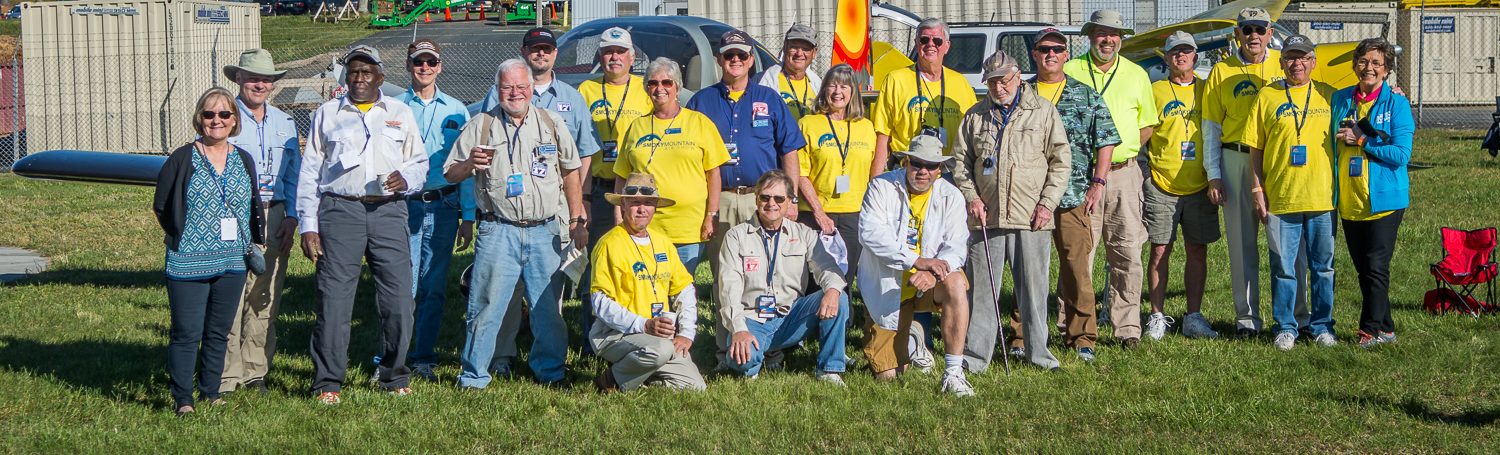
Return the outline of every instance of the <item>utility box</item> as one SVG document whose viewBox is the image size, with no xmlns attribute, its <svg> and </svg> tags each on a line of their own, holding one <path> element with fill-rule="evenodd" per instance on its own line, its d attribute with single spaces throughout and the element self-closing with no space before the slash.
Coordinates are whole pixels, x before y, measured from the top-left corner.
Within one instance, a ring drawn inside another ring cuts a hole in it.
<svg viewBox="0 0 1500 455">
<path fill-rule="evenodd" d="M 1414 103 L 1420 99 L 1425 105 L 1490 106 L 1500 94 L 1500 77 L 1497 73 L 1497 58 L 1500 54 L 1500 8 L 1427 8 L 1425 15 L 1418 9 L 1399 10 L 1397 28 L 1400 34 L 1395 41 L 1405 50 L 1397 62 L 1399 82 Z"/>
<path fill-rule="evenodd" d="M 237 64 L 241 52 L 261 46 L 259 4 L 213 1 L 158 0 L 154 1 L 68 1 L 22 4 L 22 37 L 25 90 L 29 103 L 26 110 L 28 149 L 34 152 L 61 149 L 144 154 L 165 154 L 196 137 L 191 123 L 197 99 L 210 87 L 234 85 L 221 73 L 224 65 Z"/>
</svg>

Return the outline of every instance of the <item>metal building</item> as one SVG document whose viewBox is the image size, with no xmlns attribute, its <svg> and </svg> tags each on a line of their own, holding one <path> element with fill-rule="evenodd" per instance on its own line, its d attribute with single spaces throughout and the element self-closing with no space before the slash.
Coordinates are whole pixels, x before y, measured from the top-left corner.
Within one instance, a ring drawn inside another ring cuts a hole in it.
<svg viewBox="0 0 1500 455">
<path fill-rule="evenodd" d="M 1493 105 L 1500 94 L 1500 78 L 1497 74 L 1496 60 L 1500 53 L 1500 8 L 1427 8 L 1425 15 L 1418 9 L 1400 10 L 1397 15 L 1397 43 L 1405 49 L 1397 64 L 1398 82 L 1414 100 L 1429 105 Z"/>
</svg>

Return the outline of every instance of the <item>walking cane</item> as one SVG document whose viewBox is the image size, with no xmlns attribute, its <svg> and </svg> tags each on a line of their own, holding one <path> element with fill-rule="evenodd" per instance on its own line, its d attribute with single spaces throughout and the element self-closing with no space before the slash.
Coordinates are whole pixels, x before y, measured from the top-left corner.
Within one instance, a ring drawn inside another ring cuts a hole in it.
<svg viewBox="0 0 1500 455">
<path fill-rule="evenodd" d="M 1003 341 L 1005 340 L 1003 316 L 1001 316 L 998 291 L 993 274 L 992 258 L 990 255 L 990 249 L 988 245 L 987 220 L 981 219 L 980 222 L 982 237 L 981 241 L 986 257 L 987 279 L 991 287 L 997 321 L 997 329 L 999 338 Z M 1009 366 L 1009 352 L 1002 352 L 1004 366 L 1007 376 L 1011 374 Z"/>
</svg>

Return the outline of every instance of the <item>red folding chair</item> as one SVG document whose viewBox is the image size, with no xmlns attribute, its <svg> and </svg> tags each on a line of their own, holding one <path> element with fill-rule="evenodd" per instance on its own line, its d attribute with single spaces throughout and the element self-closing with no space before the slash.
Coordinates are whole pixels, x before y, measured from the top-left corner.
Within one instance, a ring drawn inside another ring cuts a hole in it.
<svg viewBox="0 0 1500 455">
<path fill-rule="evenodd" d="M 1458 311 L 1468 313 L 1476 317 L 1482 312 L 1492 312 L 1497 310 L 1494 300 L 1494 280 L 1500 270 L 1493 258 L 1497 242 L 1497 230 L 1493 228 L 1465 231 L 1449 228 L 1441 228 L 1442 244 L 1445 256 L 1442 262 L 1432 264 L 1430 270 L 1436 280 L 1437 288 L 1428 292 L 1424 299 L 1424 308 L 1437 315 L 1447 311 Z M 1481 284 L 1486 287 L 1485 302 L 1475 298 L 1474 292 Z"/>
</svg>

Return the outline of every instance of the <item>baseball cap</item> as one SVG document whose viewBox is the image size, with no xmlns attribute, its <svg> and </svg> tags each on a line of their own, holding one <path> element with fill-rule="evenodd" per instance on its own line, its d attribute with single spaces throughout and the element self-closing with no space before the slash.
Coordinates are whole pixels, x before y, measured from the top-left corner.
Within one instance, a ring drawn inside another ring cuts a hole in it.
<svg viewBox="0 0 1500 455">
<path fill-rule="evenodd" d="M 1037 32 L 1035 36 L 1034 42 L 1040 42 L 1049 37 L 1056 38 L 1066 45 L 1068 41 L 1065 35 L 1059 30 L 1055 28 L 1045 28 Z"/>
<path fill-rule="evenodd" d="M 441 58 L 438 44 L 433 40 L 423 38 L 410 43 L 407 49 L 407 58 L 415 58 L 422 54 L 429 54 L 435 58 Z"/>
<path fill-rule="evenodd" d="M 1271 17 L 1265 9 L 1258 7 L 1249 7 L 1240 11 L 1236 18 L 1237 25 L 1247 25 L 1252 24 L 1254 25 L 1269 26 L 1271 22 Z"/>
<path fill-rule="evenodd" d="M 633 49 L 633 44 L 631 34 L 625 29 L 618 27 L 612 27 L 605 30 L 601 36 L 599 48 L 614 47 L 620 47 L 629 50 Z"/>
<path fill-rule="evenodd" d="M 362 56 L 371 60 L 377 65 L 383 65 L 383 64 L 379 57 L 378 51 L 372 47 L 367 45 L 359 45 L 349 51 L 340 59 L 340 63 L 346 65 L 353 58 Z"/>
<path fill-rule="evenodd" d="M 748 53 L 752 51 L 751 44 L 752 40 L 748 34 L 739 30 L 731 30 L 722 34 L 721 39 L 722 43 L 717 52 L 722 53 L 731 50 L 737 50 Z"/>
<path fill-rule="evenodd" d="M 522 48 L 528 48 L 535 45 L 544 44 L 556 47 L 556 41 L 555 37 L 556 33 L 548 28 L 539 27 L 528 30 L 524 36 L 522 44 Z"/>
<path fill-rule="evenodd" d="M 1188 46 L 1195 50 L 1198 48 L 1192 35 L 1184 31 L 1179 30 L 1169 37 L 1162 48 L 1163 52 L 1170 52 L 1171 50 L 1183 45 Z"/>
<path fill-rule="evenodd" d="M 988 81 L 994 78 L 1008 75 L 1018 70 L 1018 64 L 1015 59 L 1002 50 L 994 53 L 985 60 L 983 64 L 983 80 Z"/>
<path fill-rule="evenodd" d="M 817 46 L 816 38 L 816 34 L 810 26 L 800 23 L 795 23 L 789 28 L 784 37 L 784 42 L 789 41 L 798 40 L 805 41 L 815 47 Z"/>
<path fill-rule="evenodd" d="M 1282 51 L 1283 53 L 1295 51 L 1300 51 L 1310 55 L 1315 55 L 1315 46 L 1309 38 L 1303 35 L 1297 34 L 1289 37 L 1284 41 Z"/>
</svg>

